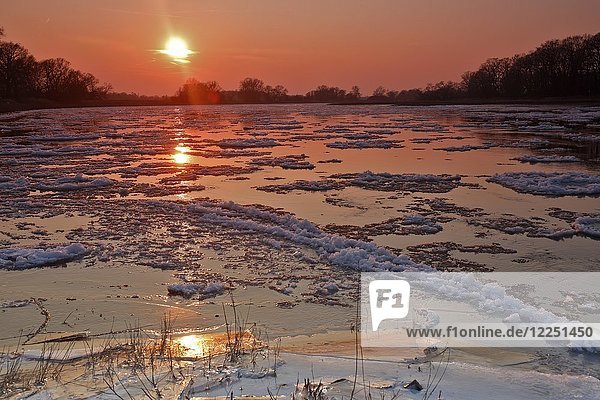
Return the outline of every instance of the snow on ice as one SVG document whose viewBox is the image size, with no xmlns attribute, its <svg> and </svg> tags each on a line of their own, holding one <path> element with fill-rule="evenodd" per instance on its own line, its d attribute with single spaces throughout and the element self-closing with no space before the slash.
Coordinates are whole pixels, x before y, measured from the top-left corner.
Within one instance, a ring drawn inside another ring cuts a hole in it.
<svg viewBox="0 0 600 400">
<path fill-rule="evenodd" d="M 512 189 L 518 192 L 538 195 L 555 196 L 596 196 L 600 195 L 600 175 L 595 175 L 579 172 L 566 172 L 562 173 L 556 172 L 551 173 L 537 172 L 508 172 L 510 173 L 497 174 L 488 179 L 489 182 L 493 182 Z"/>
<path fill-rule="evenodd" d="M 15 270 L 34 268 L 64 263 L 78 259 L 87 254 L 87 249 L 81 243 L 73 243 L 67 246 L 42 249 L 36 248 L 30 249 L 10 248 L 0 249 L 0 268 Z"/>
</svg>

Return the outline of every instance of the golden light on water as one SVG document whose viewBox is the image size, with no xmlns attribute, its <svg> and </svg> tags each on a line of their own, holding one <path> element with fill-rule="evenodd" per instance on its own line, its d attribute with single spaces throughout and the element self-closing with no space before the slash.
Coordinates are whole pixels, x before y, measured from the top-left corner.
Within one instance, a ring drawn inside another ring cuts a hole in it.
<svg viewBox="0 0 600 400">
<path fill-rule="evenodd" d="M 189 49 L 187 43 L 182 39 L 178 37 L 171 37 L 166 43 L 164 49 L 159 50 L 159 53 L 169 56 L 173 62 L 180 63 L 189 63 L 188 57 L 195 53 Z"/>
<path fill-rule="evenodd" d="M 177 349 L 178 354 L 184 358 L 200 358 L 222 354 L 226 354 L 231 347 L 231 343 L 236 342 L 237 348 L 244 350 L 259 349 L 264 348 L 265 345 L 253 335 L 251 331 L 247 330 L 240 334 L 213 333 L 201 334 L 191 334 L 178 337 L 173 339 L 173 343 Z"/>
<path fill-rule="evenodd" d="M 176 153 L 172 155 L 172 157 L 175 163 L 180 164 L 186 164 L 190 162 L 190 155 L 186 153 L 192 150 L 189 147 L 185 146 L 178 145 L 175 149 Z"/>
<path fill-rule="evenodd" d="M 207 351 L 206 345 L 206 341 L 204 337 L 199 335 L 189 335 L 180 337 L 175 340 L 178 345 L 182 347 L 182 353 L 187 357 L 203 357 Z"/>
</svg>

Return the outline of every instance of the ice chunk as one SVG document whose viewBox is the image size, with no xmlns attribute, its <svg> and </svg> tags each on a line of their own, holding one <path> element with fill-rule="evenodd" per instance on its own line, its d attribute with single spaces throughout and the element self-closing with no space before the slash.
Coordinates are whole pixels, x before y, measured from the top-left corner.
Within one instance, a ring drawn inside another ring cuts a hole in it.
<svg viewBox="0 0 600 400">
<path fill-rule="evenodd" d="M 225 292 L 225 285 L 220 282 L 212 282 L 208 283 L 185 283 L 169 285 L 167 289 L 170 296 L 179 296 L 187 298 L 190 298 L 198 294 L 201 299 L 212 298 Z"/>
<path fill-rule="evenodd" d="M 408 174 L 376 173 L 369 171 L 359 173 L 336 174 L 330 177 L 334 178 L 347 180 L 349 185 L 371 190 L 390 191 L 405 191 L 416 192 L 439 193 L 447 192 L 459 186 L 461 178 L 459 175 Z"/>
<path fill-rule="evenodd" d="M 81 175 L 83 174 L 76 174 L 76 176 L 59 178 L 53 181 L 36 184 L 35 188 L 41 191 L 69 191 L 98 188 L 113 185 L 113 180 L 104 177 L 95 179 Z"/>
<path fill-rule="evenodd" d="M 554 173 L 534 172 L 508 172 L 510 173 L 497 174 L 488 179 L 489 182 L 493 182 L 512 189 L 518 192 L 538 195 L 555 196 L 596 196 L 600 195 L 600 175 L 595 175 L 577 172 Z"/>
<path fill-rule="evenodd" d="M 216 145 L 222 148 L 229 148 L 236 149 L 251 148 L 272 147 L 281 145 L 277 141 L 273 139 L 259 138 L 254 138 L 252 139 L 224 139 L 216 143 Z"/>
<path fill-rule="evenodd" d="M 399 141 L 395 140 L 380 140 L 377 139 L 373 140 L 357 140 L 335 141 L 325 145 L 330 148 L 343 149 L 352 149 L 375 148 L 381 148 L 385 149 L 394 148 L 400 148 L 405 147 Z"/>
<path fill-rule="evenodd" d="M 252 164 L 264 166 L 278 166 L 284 169 L 314 169 L 315 165 L 307 161 L 306 160 L 307 156 L 304 154 L 297 155 L 289 155 L 278 157 L 268 157 L 256 158 L 251 161 Z"/>
<path fill-rule="evenodd" d="M 595 238 L 600 238 L 600 218 L 594 218 L 585 216 L 577 218 L 573 224 L 573 228 L 579 233 L 583 235 Z"/>
<path fill-rule="evenodd" d="M 538 163 L 573 163 L 581 161 L 577 157 L 573 156 L 566 156 L 553 155 L 549 156 L 523 156 L 514 158 L 512 159 L 525 163 L 535 164 Z"/>
<path fill-rule="evenodd" d="M 14 248 L 0 249 L 0 268 L 9 269 L 24 269 L 40 267 L 64 263 L 75 260 L 84 256 L 87 252 L 86 247 L 79 243 L 73 243 L 67 246 L 42 249 L 22 249 Z"/>
</svg>

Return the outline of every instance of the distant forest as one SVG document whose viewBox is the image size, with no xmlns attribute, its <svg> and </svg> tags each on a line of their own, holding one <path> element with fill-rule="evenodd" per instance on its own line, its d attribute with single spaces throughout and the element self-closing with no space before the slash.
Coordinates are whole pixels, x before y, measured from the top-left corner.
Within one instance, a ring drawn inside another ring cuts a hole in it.
<svg viewBox="0 0 600 400">
<path fill-rule="evenodd" d="M 200 82 L 192 78 L 179 88 L 174 98 L 180 102 L 194 104 L 229 103 L 329 102 L 386 102 L 393 103 L 449 101 L 465 99 L 531 99 L 551 97 L 600 97 L 600 33 L 593 35 L 572 36 L 562 40 L 549 40 L 533 51 L 508 58 L 492 58 L 487 60 L 474 72 L 465 72 L 460 82 L 444 81 L 427 85 L 425 89 L 389 90 L 380 86 L 369 96 L 363 96 L 356 85 L 350 91 L 339 88 L 322 85 L 304 95 L 289 95 L 286 88 L 282 86 L 269 86 L 259 79 L 251 78 L 244 79 L 236 91 L 223 91 L 217 82 Z"/>
<path fill-rule="evenodd" d="M 285 87 L 280 85 L 271 86 L 256 78 L 247 78 L 241 81 L 237 90 L 225 90 L 215 81 L 202 82 L 196 79 L 190 79 L 181 86 L 173 96 L 145 96 L 134 93 L 112 92 L 110 84 L 101 84 L 95 76 L 72 68 L 68 61 L 58 58 L 37 61 L 21 44 L 0 40 L 0 102 L 17 102 L 39 106 L 61 104 L 115 105 L 124 104 L 209 104 L 321 102 L 348 103 L 432 103 L 440 102 L 475 101 L 556 98 L 596 98 L 600 96 L 600 33 L 593 35 L 572 36 L 561 40 L 547 41 L 531 52 L 507 58 L 493 58 L 486 61 L 475 71 L 464 72 L 460 82 L 444 81 L 428 85 L 423 89 L 389 90 L 380 86 L 370 95 L 363 95 L 357 85 L 348 90 L 322 85 L 304 94 L 290 95 Z M 0 27 L 0 39 L 5 35 Z"/>
<path fill-rule="evenodd" d="M 55 58 L 38 61 L 21 44 L 0 40 L 0 99 L 26 100 L 35 99 L 45 99 L 60 102 L 76 102 L 88 99 L 100 99 L 106 96 L 111 88 L 108 84 L 101 85 L 98 79 L 90 73 L 82 72 L 71 67 L 70 63 L 62 58 Z M 4 37 L 4 31 L 0 27 L 0 38 Z"/>
</svg>

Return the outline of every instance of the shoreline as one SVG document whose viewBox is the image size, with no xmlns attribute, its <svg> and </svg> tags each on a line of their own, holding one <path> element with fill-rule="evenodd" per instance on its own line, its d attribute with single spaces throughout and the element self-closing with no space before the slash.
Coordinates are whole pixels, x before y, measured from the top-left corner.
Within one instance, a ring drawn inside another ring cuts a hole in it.
<svg viewBox="0 0 600 400">
<path fill-rule="evenodd" d="M 384 105 L 406 107 L 427 107 L 432 106 L 471 105 L 475 106 L 480 105 L 553 105 L 596 106 L 600 105 L 600 98 L 575 97 L 569 98 L 559 98 L 551 97 L 545 98 L 504 99 L 500 98 L 488 99 L 461 99 L 445 101 L 408 101 L 404 102 L 388 101 L 371 101 L 367 100 L 361 101 L 335 102 L 289 102 L 267 103 L 234 103 L 200 104 L 164 101 L 145 100 L 134 101 L 112 100 L 103 100 L 87 101 L 79 103 L 59 103 L 42 100 L 28 103 L 21 103 L 12 101 L 7 103 L 0 103 L 0 115 L 24 111 L 62 109 L 81 108 L 139 107 L 191 106 L 258 105 L 283 105 L 306 104 L 321 104 L 345 106 L 360 105 Z"/>
</svg>

